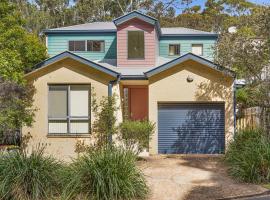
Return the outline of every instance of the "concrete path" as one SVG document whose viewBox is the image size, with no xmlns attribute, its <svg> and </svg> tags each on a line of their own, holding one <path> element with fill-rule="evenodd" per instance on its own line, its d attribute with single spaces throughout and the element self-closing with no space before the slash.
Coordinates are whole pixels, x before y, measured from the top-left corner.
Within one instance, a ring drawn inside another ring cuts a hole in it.
<svg viewBox="0 0 270 200">
<path fill-rule="evenodd" d="M 222 158 L 218 157 L 196 157 L 192 156 L 186 157 L 169 157 L 158 156 L 156 157 L 149 157 L 139 163 L 140 168 L 142 169 L 147 178 L 148 183 L 151 190 L 151 194 L 148 200 L 208 200 L 244 195 L 259 193 L 266 191 L 266 189 L 260 186 L 248 184 L 239 183 L 233 180 L 227 175 L 226 170 L 222 162 Z"/>
</svg>

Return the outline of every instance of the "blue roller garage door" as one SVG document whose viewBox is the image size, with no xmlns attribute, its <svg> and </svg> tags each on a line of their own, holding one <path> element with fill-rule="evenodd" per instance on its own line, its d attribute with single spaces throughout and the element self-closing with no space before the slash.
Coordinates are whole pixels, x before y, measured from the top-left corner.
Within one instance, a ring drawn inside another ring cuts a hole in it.
<svg viewBox="0 0 270 200">
<path fill-rule="evenodd" d="M 158 105 L 158 152 L 161 154 L 219 154 L 224 152 L 225 141 L 224 126 L 224 103 L 163 103 Z"/>
</svg>

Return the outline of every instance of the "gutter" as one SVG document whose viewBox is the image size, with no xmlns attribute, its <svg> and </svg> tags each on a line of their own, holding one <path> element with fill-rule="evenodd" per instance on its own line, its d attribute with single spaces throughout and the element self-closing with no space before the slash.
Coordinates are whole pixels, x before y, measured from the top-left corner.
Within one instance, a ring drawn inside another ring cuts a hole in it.
<svg viewBox="0 0 270 200">
<path fill-rule="evenodd" d="M 100 30 L 52 30 L 46 29 L 48 30 L 43 30 L 42 33 L 46 35 L 51 34 L 60 34 L 58 33 L 67 34 L 74 34 L 89 33 L 87 34 L 92 33 L 115 33 L 117 32 L 116 29 L 112 29 Z"/>
<path fill-rule="evenodd" d="M 121 80 L 148 80 L 148 78 L 144 75 L 122 75 L 121 78 Z"/>
</svg>

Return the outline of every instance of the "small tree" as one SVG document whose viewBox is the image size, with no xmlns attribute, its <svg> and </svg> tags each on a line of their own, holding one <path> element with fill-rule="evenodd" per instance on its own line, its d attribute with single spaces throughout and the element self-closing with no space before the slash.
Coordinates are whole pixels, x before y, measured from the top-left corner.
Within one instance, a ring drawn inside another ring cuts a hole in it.
<svg viewBox="0 0 270 200">
<path fill-rule="evenodd" d="M 94 136 L 95 142 L 95 147 L 100 148 L 104 147 L 111 144 L 112 142 L 112 137 L 117 133 L 116 118 L 115 113 L 117 110 L 116 101 L 116 97 L 114 96 L 111 96 L 107 97 L 102 97 L 102 98 L 98 104 L 96 100 L 92 101 L 92 105 L 95 121 L 93 122 L 92 129 L 92 135 Z M 95 98 L 95 95 L 92 95 L 92 98 Z"/>
<path fill-rule="evenodd" d="M 2 135 L 2 138 L 0 138 L 0 143 L 14 143 L 18 144 L 18 135 L 14 135 L 19 129 L 19 128 L 25 125 L 29 127 L 32 123 L 35 109 L 31 108 L 33 99 L 32 98 L 34 92 L 34 88 L 29 85 L 23 85 L 10 81 L 5 81 L 0 78 L 0 135 Z"/>
</svg>

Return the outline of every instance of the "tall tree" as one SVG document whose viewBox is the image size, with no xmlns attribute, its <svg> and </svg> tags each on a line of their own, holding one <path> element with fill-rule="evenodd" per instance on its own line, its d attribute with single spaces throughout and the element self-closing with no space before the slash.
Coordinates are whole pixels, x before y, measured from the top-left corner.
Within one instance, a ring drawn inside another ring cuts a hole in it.
<svg viewBox="0 0 270 200">
<path fill-rule="evenodd" d="M 46 48 L 39 40 L 36 35 L 28 32 L 23 28 L 24 22 L 20 14 L 13 3 L 9 3 L 8 0 L 2 0 L 0 3 L 0 135 L 13 133 L 23 125 L 30 125 L 33 120 L 34 109 L 31 108 L 33 89 L 26 84 L 23 77 L 25 72 L 27 72 L 37 63 L 46 58 Z"/>
<path fill-rule="evenodd" d="M 270 62 L 270 7 L 258 7 L 253 9 L 251 14 L 240 18 L 240 21 L 237 25 L 237 33 L 230 33 L 227 31 L 223 31 L 218 42 L 216 49 L 216 62 L 224 66 L 229 67 L 236 71 L 239 78 L 244 78 L 247 83 L 246 87 L 238 91 L 238 98 L 240 105 L 247 107 L 253 106 L 257 106 L 261 108 L 261 123 L 270 135 L 270 74 L 269 70 Z"/>
</svg>

